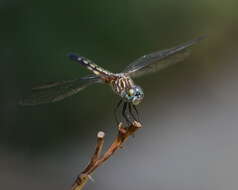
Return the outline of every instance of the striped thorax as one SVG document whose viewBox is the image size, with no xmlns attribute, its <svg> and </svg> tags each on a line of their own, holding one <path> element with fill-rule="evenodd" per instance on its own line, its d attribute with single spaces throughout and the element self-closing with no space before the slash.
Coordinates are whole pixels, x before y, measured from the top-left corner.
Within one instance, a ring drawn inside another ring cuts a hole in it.
<svg viewBox="0 0 238 190">
<path fill-rule="evenodd" d="M 125 92 L 126 91 L 133 87 L 134 85 L 134 83 L 132 79 L 127 76 L 123 75 L 120 76 L 119 76 L 114 80 L 112 80 L 111 85 L 114 92 L 118 95 L 122 97 Z"/>
</svg>

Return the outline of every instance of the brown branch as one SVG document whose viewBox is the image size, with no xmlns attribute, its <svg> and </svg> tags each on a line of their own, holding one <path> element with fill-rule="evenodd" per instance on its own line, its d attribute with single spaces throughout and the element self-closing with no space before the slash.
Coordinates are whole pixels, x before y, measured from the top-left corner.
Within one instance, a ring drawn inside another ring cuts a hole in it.
<svg viewBox="0 0 238 190">
<path fill-rule="evenodd" d="M 138 129 L 142 127 L 140 123 L 136 121 L 135 121 L 128 127 L 123 127 L 123 125 L 121 122 L 118 126 L 118 134 L 111 145 L 105 153 L 101 156 L 100 155 L 102 148 L 103 148 L 105 133 L 101 131 L 97 133 L 97 143 L 94 154 L 92 155 L 91 160 L 88 165 L 83 171 L 77 178 L 74 183 L 71 189 L 72 190 L 82 190 L 84 186 L 88 181 L 89 180 L 91 175 L 95 170 L 97 168 L 100 166 L 114 154 L 114 152 L 121 148 L 123 143 L 127 140 L 127 138 L 135 133 Z"/>
</svg>

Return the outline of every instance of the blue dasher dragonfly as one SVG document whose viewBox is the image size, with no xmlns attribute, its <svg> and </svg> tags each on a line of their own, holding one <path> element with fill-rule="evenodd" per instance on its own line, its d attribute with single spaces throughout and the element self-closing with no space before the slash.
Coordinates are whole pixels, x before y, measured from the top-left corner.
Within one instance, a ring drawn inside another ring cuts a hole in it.
<svg viewBox="0 0 238 190">
<path fill-rule="evenodd" d="M 97 65 L 92 61 L 86 58 L 72 53 L 68 55 L 70 59 L 77 62 L 84 67 L 91 71 L 93 74 L 80 78 L 72 80 L 59 82 L 50 83 L 39 86 L 32 88 L 32 93 L 20 101 L 20 105 L 27 106 L 37 105 L 41 104 L 57 102 L 62 100 L 79 92 L 90 85 L 97 83 L 101 83 L 110 85 L 112 89 L 120 98 L 120 100 L 116 106 L 114 110 L 117 123 L 118 121 L 116 112 L 123 102 L 122 115 L 126 122 L 131 123 L 131 119 L 138 120 L 138 112 L 136 106 L 141 103 L 144 97 L 143 91 L 141 87 L 135 84 L 132 78 L 134 78 L 153 72 L 158 71 L 182 61 L 189 55 L 190 51 L 190 47 L 198 42 L 204 38 L 204 36 L 202 36 L 182 44 L 169 49 L 154 52 L 143 56 L 137 59 L 127 66 L 122 72 L 118 73 L 113 73 L 108 71 Z"/>
</svg>

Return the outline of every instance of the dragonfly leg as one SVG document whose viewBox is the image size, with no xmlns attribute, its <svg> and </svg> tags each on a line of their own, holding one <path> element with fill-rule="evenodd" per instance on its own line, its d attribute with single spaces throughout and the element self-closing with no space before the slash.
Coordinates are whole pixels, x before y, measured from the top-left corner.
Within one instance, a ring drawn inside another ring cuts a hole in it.
<svg viewBox="0 0 238 190">
<path fill-rule="evenodd" d="M 116 105 L 114 108 L 114 117 L 118 126 L 119 123 L 118 116 L 117 112 L 118 114 L 118 110 L 123 101 L 122 98 Z"/>
<path fill-rule="evenodd" d="M 135 121 L 138 121 L 138 113 L 137 115 L 137 119 L 133 112 L 131 103 L 130 102 L 128 106 L 129 108 L 129 112 L 132 117 Z"/>
<path fill-rule="evenodd" d="M 140 116 L 138 111 L 135 105 L 132 105 L 136 113 L 138 120 L 139 122 L 140 120 Z"/>
<path fill-rule="evenodd" d="M 127 106 L 128 102 L 124 102 L 123 108 L 122 111 L 123 118 L 124 118 L 129 126 L 131 123 L 131 121 L 129 119 L 127 114 L 126 113 Z"/>
</svg>

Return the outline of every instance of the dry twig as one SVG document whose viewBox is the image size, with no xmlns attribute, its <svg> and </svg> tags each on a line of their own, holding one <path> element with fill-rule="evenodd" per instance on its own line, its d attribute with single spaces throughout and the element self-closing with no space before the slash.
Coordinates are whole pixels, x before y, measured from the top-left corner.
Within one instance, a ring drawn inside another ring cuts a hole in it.
<svg viewBox="0 0 238 190">
<path fill-rule="evenodd" d="M 101 165 L 112 156 L 115 151 L 122 147 L 122 144 L 126 141 L 128 137 L 132 135 L 140 128 L 141 128 L 141 124 L 139 122 L 135 121 L 128 127 L 123 127 L 123 125 L 121 122 L 118 126 L 118 134 L 111 145 L 105 153 L 101 156 L 100 155 L 102 148 L 103 148 L 105 133 L 101 131 L 97 133 L 97 143 L 94 154 L 92 156 L 91 160 L 88 165 L 84 170 L 77 178 L 74 183 L 71 190 L 81 190 L 88 181 L 89 180 L 91 175 L 95 170 L 95 169 Z"/>
</svg>

